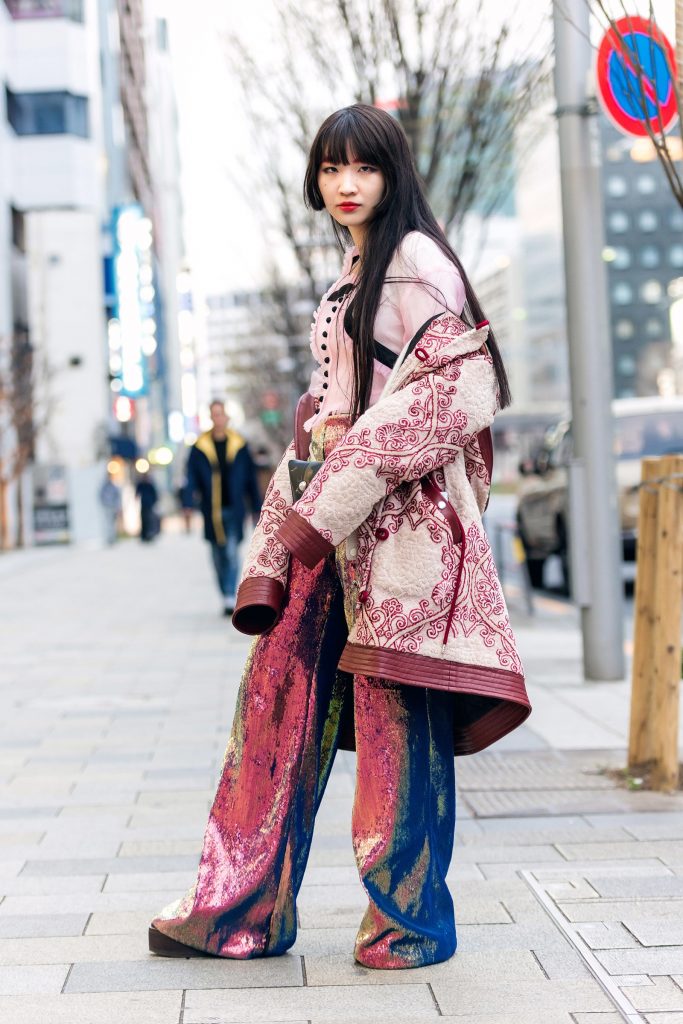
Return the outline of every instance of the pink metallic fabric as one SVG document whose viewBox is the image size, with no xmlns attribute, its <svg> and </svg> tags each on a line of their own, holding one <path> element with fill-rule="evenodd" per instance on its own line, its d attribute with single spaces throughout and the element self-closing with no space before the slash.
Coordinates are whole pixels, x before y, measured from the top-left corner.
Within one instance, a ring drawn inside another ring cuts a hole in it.
<svg viewBox="0 0 683 1024">
<path fill-rule="evenodd" d="M 353 952 L 358 962 L 372 968 L 406 968 L 437 962 L 452 955 L 456 944 L 453 904 L 444 878 L 452 853 L 455 813 L 453 745 L 453 697 L 448 693 L 339 672 L 336 668 L 357 601 L 354 563 L 343 547 L 310 572 L 293 559 L 282 617 L 272 631 L 256 639 L 242 677 L 233 727 L 206 831 L 196 884 L 186 895 L 162 911 L 152 922 L 158 930 L 180 942 L 215 955 L 239 959 L 284 953 L 296 941 L 296 899 L 310 848 L 315 818 L 346 720 L 353 721 L 357 759 L 356 789 L 352 817 L 352 837 L 360 878 L 369 899 Z M 345 431 L 349 421 L 336 416 L 314 432 L 311 457 L 326 456 Z"/>
</svg>

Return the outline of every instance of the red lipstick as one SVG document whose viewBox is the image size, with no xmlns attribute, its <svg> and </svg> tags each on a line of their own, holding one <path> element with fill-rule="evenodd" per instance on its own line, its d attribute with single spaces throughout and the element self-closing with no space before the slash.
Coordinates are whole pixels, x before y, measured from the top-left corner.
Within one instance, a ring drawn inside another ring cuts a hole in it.
<svg viewBox="0 0 683 1024">
<path fill-rule="evenodd" d="M 351 202 L 346 202 L 344 203 L 338 204 L 338 208 L 344 211 L 349 212 L 359 208 L 360 204 L 358 204 Z"/>
</svg>

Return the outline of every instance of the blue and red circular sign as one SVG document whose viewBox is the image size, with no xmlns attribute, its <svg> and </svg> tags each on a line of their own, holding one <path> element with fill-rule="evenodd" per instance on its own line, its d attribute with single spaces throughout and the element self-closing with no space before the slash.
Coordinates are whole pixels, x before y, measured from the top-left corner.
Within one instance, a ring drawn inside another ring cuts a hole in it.
<svg viewBox="0 0 683 1024">
<path fill-rule="evenodd" d="M 605 34 L 599 47 L 597 59 L 597 76 L 598 92 L 607 114 L 619 129 L 628 134 L 641 137 L 648 135 L 647 122 L 649 118 L 651 130 L 657 133 L 666 132 L 674 123 L 678 115 L 674 85 L 676 70 L 674 49 L 655 22 L 636 16 L 620 18 Z M 642 83 L 639 79 L 639 67 L 642 72 Z"/>
</svg>

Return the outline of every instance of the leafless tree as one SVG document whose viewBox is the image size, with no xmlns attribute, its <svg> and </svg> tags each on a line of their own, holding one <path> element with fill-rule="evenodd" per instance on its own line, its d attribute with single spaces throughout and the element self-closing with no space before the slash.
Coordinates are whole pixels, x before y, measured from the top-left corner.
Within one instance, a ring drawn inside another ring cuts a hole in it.
<svg viewBox="0 0 683 1024">
<path fill-rule="evenodd" d="M 336 107 L 357 101 L 390 108 L 404 127 L 435 213 L 451 237 L 458 238 L 468 213 L 475 212 L 485 221 L 509 195 L 519 154 L 519 126 L 551 95 L 548 23 L 539 26 L 535 39 L 525 38 L 525 57 L 512 51 L 512 30 L 518 14 L 513 10 L 503 17 L 484 0 L 360 0 L 282 0 L 278 7 L 276 60 L 268 46 L 251 47 L 236 33 L 227 42 L 229 64 L 240 83 L 243 100 L 251 122 L 253 142 L 246 156 L 249 184 L 244 194 L 282 250 L 283 246 L 305 284 L 311 307 L 332 275 L 334 240 L 324 220 L 305 209 L 300 188 L 308 149 L 321 120 Z M 272 280 L 275 309 L 289 337 L 288 295 Z M 289 355 L 297 360 L 296 341 Z"/>
<path fill-rule="evenodd" d="M 49 390 L 46 386 L 50 375 L 47 364 L 37 358 L 26 330 L 18 328 L 4 342 L 0 338 L 0 550 L 24 546 L 23 524 L 24 514 L 21 479 L 26 469 L 33 460 L 37 438 L 48 422 L 50 409 Z M 16 530 L 14 538 L 10 537 L 9 495 L 12 484 L 19 484 L 16 489 Z M 36 402 L 37 380 L 44 386 L 40 389 L 45 396 L 44 401 Z"/>
<path fill-rule="evenodd" d="M 657 21 L 652 0 L 643 6 L 645 12 L 641 15 L 652 23 L 649 45 L 649 63 L 653 65 L 661 53 L 670 74 L 678 115 L 677 127 L 669 134 L 665 133 L 662 115 L 662 102 L 657 89 L 652 87 L 648 70 L 644 67 L 638 49 L 632 44 L 632 37 L 616 24 L 625 17 L 631 23 L 636 13 L 625 6 L 624 0 L 586 0 L 590 9 L 602 26 L 613 33 L 623 74 L 622 80 L 632 106 L 642 117 L 645 129 L 677 203 L 683 206 L 683 78 L 683 0 L 676 0 L 677 30 L 682 34 L 677 40 L 678 47 L 677 70 L 664 43 L 664 37 Z"/>
</svg>

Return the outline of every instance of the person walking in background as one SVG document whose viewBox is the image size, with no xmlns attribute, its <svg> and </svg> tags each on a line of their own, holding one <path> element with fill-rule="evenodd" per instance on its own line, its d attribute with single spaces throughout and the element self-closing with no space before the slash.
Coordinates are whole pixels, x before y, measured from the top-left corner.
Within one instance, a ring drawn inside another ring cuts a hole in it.
<svg viewBox="0 0 683 1024">
<path fill-rule="evenodd" d="M 200 436 L 193 446 L 188 457 L 185 486 L 183 490 L 183 506 L 187 511 L 195 507 L 197 495 L 203 517 L 205 538 L 209 542 L 218 585 L 224 600 L 224 615 L 231 615 L 235 606 L 238 569 L 238 547 L 243 537 L 247 501 L 255 518 L 260 513 L 262 500 L 256 477 L 256 470 L 250 451 L 244 438 L 228 426 L 229 420 L 222 401 L 214 400 L 210 406 L 212 428 Z"/>
<path fill-rule="evenodd" d="M 99 491 L 100 503 L 103 509 L 105 524 L 105 537 L 107 545 L 111 546 L 116 542 L 118 529 L 118 521 L 121 508 L 121 493 L 119 488 L 114 482 L 108 472 Z"/>
<path fill-rule="evenodd" d="M 144 542 L 152 541 L 159 531 L 159 520 L 155 507 L 158 501 L 158 491 L 150 475 L 146 472 L 140 475 L 136 487 L 136 494 L 140 502 L 140 514 L 141 524 L 140 539 Z"/>
</svg>

